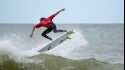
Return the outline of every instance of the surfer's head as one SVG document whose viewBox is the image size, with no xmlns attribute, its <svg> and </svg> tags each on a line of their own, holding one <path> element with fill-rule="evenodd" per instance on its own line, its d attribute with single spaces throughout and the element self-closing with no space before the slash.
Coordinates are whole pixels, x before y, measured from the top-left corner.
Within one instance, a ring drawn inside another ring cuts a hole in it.
<svg viewBox="0 0 125 70">
<path fill-rule="evenodd" d="M 46 18 L 43 17 L 39 19 L 41 20 L 40 21 L 44 20 Z"/>
</svg>

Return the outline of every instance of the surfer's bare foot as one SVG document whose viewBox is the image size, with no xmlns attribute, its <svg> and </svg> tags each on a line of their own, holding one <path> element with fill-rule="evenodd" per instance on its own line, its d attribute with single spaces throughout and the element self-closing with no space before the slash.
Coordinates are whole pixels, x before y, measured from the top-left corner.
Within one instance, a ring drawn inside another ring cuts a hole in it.
<svg viewBox="0 0 125 70">
<path fill-rule="evenodd" d="M 65 30 L 63 30 L 63 32 L 68 32 Z"/>
<path fill-rule="evenodd" d="M 53 41 L 54 40 L 50 38 L 49 40 Z"/>
</svg>

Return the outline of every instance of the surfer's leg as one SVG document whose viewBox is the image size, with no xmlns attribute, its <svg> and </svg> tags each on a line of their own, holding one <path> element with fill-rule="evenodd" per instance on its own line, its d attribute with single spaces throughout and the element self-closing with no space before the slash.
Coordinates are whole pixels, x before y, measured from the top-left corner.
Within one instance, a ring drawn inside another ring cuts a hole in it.
<svg viewBox="0 0 125 70">
<path fill-rule="evenodd" d="M 61 32 L 66 32 L 66 30 L 57 30 L 55 23 L 53 26 L 54 26 L 53 31 L 54 33 Z"/>
<path fill-rule="evenodd" d="M 42 34 L 42 36 L 50 40 L 53 40 L 48 36 L 46 34 L 52 31 L 54 29 L 50 28 L 47 28 Z"/>
</svg>

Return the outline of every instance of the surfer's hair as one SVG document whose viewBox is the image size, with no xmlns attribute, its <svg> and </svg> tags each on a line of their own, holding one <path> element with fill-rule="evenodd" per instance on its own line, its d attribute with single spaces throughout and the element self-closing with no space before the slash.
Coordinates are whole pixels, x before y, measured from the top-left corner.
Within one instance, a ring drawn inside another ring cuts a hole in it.
<svg viewBox="0 0 125 70">
<path fill-rule="evenodd" d="M 43 17 L 39 19 L 41 20 L 39 21 L 41 21 L 46 18 Z"/>
</svg>

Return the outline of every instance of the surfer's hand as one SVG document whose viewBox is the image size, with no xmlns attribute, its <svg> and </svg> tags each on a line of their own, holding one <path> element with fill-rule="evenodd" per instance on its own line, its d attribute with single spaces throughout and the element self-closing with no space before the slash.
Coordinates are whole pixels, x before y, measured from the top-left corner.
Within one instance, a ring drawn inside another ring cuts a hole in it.
<svg viewBox="0 0 125 70">
<path fill-rule="evenodd" d="M 33 35 L 32 33 L 30 36 L 30 39 Z"/>
<path fill-rule="evenodd" d="M 64 9 L 60 10 L 62 11 L 66 10 Z"/>
</svg>

